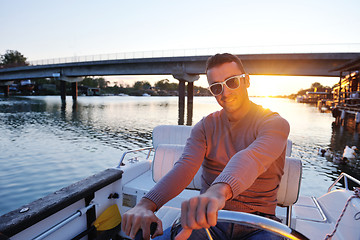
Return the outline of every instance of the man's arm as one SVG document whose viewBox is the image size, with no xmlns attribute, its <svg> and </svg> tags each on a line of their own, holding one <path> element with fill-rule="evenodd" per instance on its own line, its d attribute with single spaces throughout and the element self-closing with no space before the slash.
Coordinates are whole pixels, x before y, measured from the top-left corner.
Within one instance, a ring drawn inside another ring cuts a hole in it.
<svg viewBox="0 0 360 240">
<path fill-rule="evenodd" d="M 171 170 L 163 177 L 160 180 L 144 197 L 154 202 L 158 208 L 162 207 L 164 204 L 182 192 L 189 184 L 192 180 L 199 169 L 204 159 L 206 149 L 206 145 L 205 138 L 202 125 L 202 120 L 192 128 L 190 139 L 187 140 L 183 153 L 181 157 L 175 164 Z"/>
<path fill-rule="evenodd" d="M 158 227 L 154 235 L 155 236 L 162 234 L 162 229 L 161 220 L 156 217 L 154 213 L 159 208 L 168 201 L 179 194 L 191 181 L 200 167 L 205 155 L 205 141 L 201 126 L 199 123 L 193 127 L 190 139 L 188 140 L 181 158 L 175 165 L 170 172 L 165 175 L 140 201 L 134 208 L 129 210 L 123 217 L 122 230 L 128 235 L 133 238 L 139 229 L 143 230 L 143 239 L 149 239 L 150 233 L 149 234 L 151 221 L 158 223 Z"/>
<path fill-rule="evenodd" d="M 180 240 L 189 238 L 191 234 L 193 229 L 197 229 L 208 228 L 211 226 L 215 226 L 217 222 L 217 216 L 218 210 L 222 209 L 225 205 L 226 200 L 230 199 L 232 197 L 232 193 L 231 189 L 229 185 L 225 183 L 220 183 L 212 185 L 205 193 L 198 196 L 192 198 L 183 202 L 181 208 L 181 219 L 182 231 L 176 236 L 175 240 Z"/>
</svg>

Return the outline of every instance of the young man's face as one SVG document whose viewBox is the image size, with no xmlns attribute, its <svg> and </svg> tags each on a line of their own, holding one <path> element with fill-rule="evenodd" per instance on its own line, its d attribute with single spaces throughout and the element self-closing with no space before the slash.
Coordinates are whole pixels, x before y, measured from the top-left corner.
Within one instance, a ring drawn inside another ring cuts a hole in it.
<svg viewBox="0 0 360 240">
<path fill-rule="evenodd" d="M 240 86 L 236 89 L 230 89 L 225 85 L 223 85 L 223 89 L 222 93 L 216 96 L 215 97 L 217 101 L 223 108 L 226 112 L 228 116 L 235 115 L 241 111 L 244 105 L 249 102 L 247 91 L 249 84 L 248 80 L 242 79 L 240 82 Z M 209 85 L 218 82 L 223 82 L 227 79 L 231 77 L 243 74 L 235 62 L 229 62 L 212 68 L 207 70 L 207 77 Z"/>
</svg>

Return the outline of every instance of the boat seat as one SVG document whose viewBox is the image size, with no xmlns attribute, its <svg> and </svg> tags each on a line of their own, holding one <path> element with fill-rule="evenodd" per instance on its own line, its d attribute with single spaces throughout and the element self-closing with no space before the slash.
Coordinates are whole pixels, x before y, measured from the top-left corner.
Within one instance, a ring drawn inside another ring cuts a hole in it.
<svg viewBox="0 0 360 240">
<path fill-rule="evenodd" d="M 185 146 L 176 144 L 159 144 L 155 150 L 154 159 L 152 163 L 152 174 L 154 182 L 157 182 L 170 171 L 176 162 L 181 156 Z M 202 166 L 200 168 L 191 182 L 187 187 L 189 189 L 193 189 L 200 190 L 201 186 L 201 180 Z"/>
<path fill-rule="evenodd" d="M 284 168 L 284 173 L 282 177 L 277 195 L 277 205 L 284 207 L 290 206 L 296 203 L 298 199 L 299 195 L 300 187 L 302 172 L 302 164 L 300 159 L 290 157 L 286 157 Z"/>
<path fill-rule="evenodd" d="M 166 144 L 174 144 L 185 145 L 187 140 L 190 136 L 191 131 L 192 127 L 191 126 L 177 125 L 158 125 L 160 126 L 156 126 L 153 130 L 152 137 L 154 150 L 155 149 L 159 146 L 158 145 L 163 143 Z"/>
<path fill-rule="evenodd" d="M 191 126 L 177 125 L 158 125 L 160 126 L 156 126 L 153 130 L 152 137 L 154 150 L 155 149 L 157 148 L 159 144 L 177 144 L 184 145 L 186 144 L 186 140 L 190 137 L 190 135 L 192 128 Z M 288 139 L 287 141 L 286 152 L 286 156 L 290 158 L 292 151 L 292 141 Z"/>
<path fill-rule="evenodd" d="M 285 153 L 286 157 L 290 157 L 292 152 L 292 142 L 289 138 L 287 141 L 286 151 L 286 155 Z"/>
<path fill-rule="evenodd" d="M 291 213 L 292 205 L 296 203 L 299 195 L 302 171 L 302 167 L 301 160 L 296 158 L 286 157 L 284 169 L 284 173 L 281 180 L 277 196 L 278 205 L 282 207 L 287 207 L 287 223 L 289 227 L 291 223 Z M 159 144 L 156 149 L 154 159 L 152 163 L 152 176 L 154 181 L 157 182 L 164 176 L 169 172 L 176 162 L 180 158 L 185 146 L 176 144 Z M 201 176 L 202 168 L 200 168 L 191 182 L 187 188 L 193 189 L 200 190 L 201 186 Z"/>
<path fill-rule="evenodd" d="M 290 157 L 286 157 L 285 159 L 284 172 L 283 176 L 282 176 L 277 195 L 277 205 L 283 207 L 287 207 L 286 222 L 287 226 L 291 227 L 292 211 L 292 207 L 297 201 L 299 196 L 300 188 L 302 173 L 302 163 L 300 159 Z"/>
</svg>

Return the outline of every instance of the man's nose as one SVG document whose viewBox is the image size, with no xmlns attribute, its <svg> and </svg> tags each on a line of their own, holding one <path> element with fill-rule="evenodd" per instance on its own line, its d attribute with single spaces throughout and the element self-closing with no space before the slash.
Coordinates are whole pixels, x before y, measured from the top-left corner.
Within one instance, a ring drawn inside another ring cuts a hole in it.
<svg viewBox="0 0 360 240">
<path fill-rule="evenodd" d="M 232 89 L 230 89 L 225 85 L 223 85 L 223 90 L 222 95 L 226 96 L 229 95 L 229 94 L 231 90 Z"/>
</svg>

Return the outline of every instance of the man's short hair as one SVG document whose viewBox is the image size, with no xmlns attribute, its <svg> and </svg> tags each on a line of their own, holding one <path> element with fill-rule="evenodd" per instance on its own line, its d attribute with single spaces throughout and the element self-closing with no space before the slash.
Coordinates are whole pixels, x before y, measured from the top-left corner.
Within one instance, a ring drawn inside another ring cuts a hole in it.
<svg viewBox="0 0 360 240">
<path fill-rule="evenodd" d="M 207 60 L 206 67 L 206 72 L 207 74 L 208 70 L 214 67 L 219 66 L 225 63 L 234 62 L 236 63 L 238 67 L 242 72 L 242 73 L 246 73 L 242 63 L 240 59 L 236 56 L 232 54 L 227 53 L 223 53 L 221 54 L 217 54 L 212 56 Z"/>
</svg>

